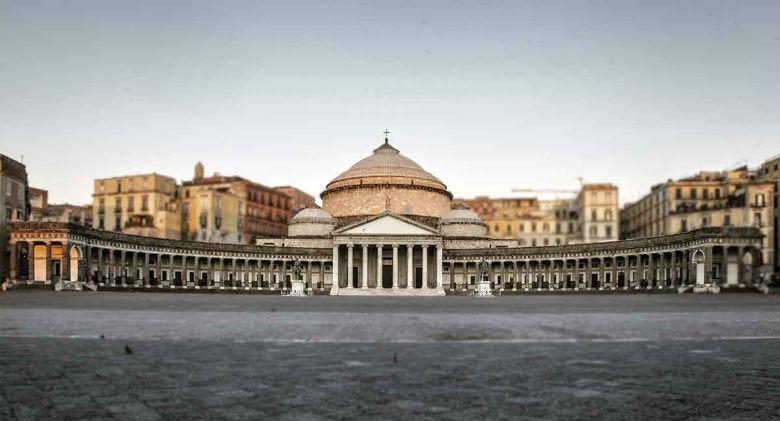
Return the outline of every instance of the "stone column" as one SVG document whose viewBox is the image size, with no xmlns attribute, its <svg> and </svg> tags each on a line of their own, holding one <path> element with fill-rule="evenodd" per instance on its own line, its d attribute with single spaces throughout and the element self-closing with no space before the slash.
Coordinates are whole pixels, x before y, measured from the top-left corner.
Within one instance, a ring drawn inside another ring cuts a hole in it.
<svg viewBox="0 0 780 421">
<path fill-rule="evenodd" d="M 635 289 L 640 289 L 641 287 L 641 283 L 644 278 L 644 262 L 642 254 L 638 254 L 640 255 L 637 255 L 637 276 Z"/>
<path fill-rule="evenodd" d="M 377 244 L 377 281 L 376 288 L 378 289 L 383 288 L 382 283 L 382 249 L 383 245 L 381 244 Z"/>
<path fill-rule="evenodd" d="M 158 286 L 161 285 L 162 279 L 162 267 L 161 263 L 162 259 L 162 255 L 159 253 L 156 254 L 155 267 L 156 283 Z"/>
<path fill-rule="evenodd" d="M 115 267 L 114 256 L 114 250 L 110 248 L 107 250 L 109 255 L 108 264 L 108 280 L 107 284 L 110 285 L 114 285 L 116 284 L 115 279 L 115 270 L 114 265 Z"/>
<path fill-rule="evenodd" d="M 200 266 L 200 256 L 195 254 L 194 259 L 195 257 L 194 274 L 194 285 L 196 286 L 200 286 L 201 275 Z"/>
<path fill-rule="evenodd" d="M 91 274 L 92 266 L 92 251 L 91 246 L 85 244 L 84 249 L 84 257 L 83 255 L 84 263 L 84 274 L 83 278 L 86 283 L 92 283 L 92 272 Z"/>
<path fill-rule="evenodd" d="M 144 252 L 144 259 L 142 267 L 142 284 L 144 284 L 148 285 L 149 279 L 148 280 L 149 274 L 149 255 L 148 250 Z"/>
<path fill-rule="evenodd" d="M 579 258 L 575 258 L 574 260 L 573 279 L 574 286 L 574 290 L 578 290 L 579 288 Z"/>
<path fill-rule="evenodd" d="M 79 279 L 73 280 L 70 279 L 70 262 L 69 243 L 62 243 L 62 254 L 60 258 L 61 260 L 61 274 L 60 279 L 63 281 L 76 281 Z"/>
<path fill-rule="evenodd" d="M 618 288 L 618 260 L 616 256 L 613 256 L 612 259 L 611 283 L 611 289 L 614 290 Z"/>
<path fill-rule="evenodd" d="M 312 279 L 312 261 L 310 260 L 305 263 L 307 263 L 306 270 L 306 275 L 305 284 L 303 285 L 307 285 L 309 290 L 313 290 Z"/>
<path fill-rule="evenodd" d="M 337 243 L 333 247 L 332 273 L 332 289 L 338 290 L 339 286 L 339 247 Z M 323 277 L 322 281 L 324 286 L 325 281 L 324 278 L 324 270 L 323 273 Z"/>
<path fill-rule="evenodd" d="M 599 261 L 599 274 L 598 272 L 599 280 L 599 290 L 604 289 L 605 283 L 605 265 L 606 259 L 600 256 Z"/>
<path fill-rule="evenodd" d="M 46 253 L 45 268 L 46 270 L 45 283 L 51 282 L 52 278 L 52 255 L 51 251 L 52 247 L 50 242 L 46 242 Z"/>
<path fill-rule="evenodd" d="M 347 289 L 352 289 L 353 287 L 353 244 L 347 244 L 348 251 L 347 274 Z"/>
<path fill-rule="evenodd" d="M 361 289 L 368 289 L 368 244 L 362 244 L 362 256 L 361 258 L 362 262 L 362 278 Z"/>
<path fill-rule="evenodd" d="M 651 289 L 655 283 L 656 277 L 656 264 L 653 253 L 648 254 L 648 272 L 649 276 L 647 289 Z"/>
<path fill-rule="evenodd" d="M 414 285 L 413 254 L 413 250 L 414 246 L 410 244 L 411 245 L 407 245 L 407 289 L 413 289 Z"/>
<path fill-rule="evenodd" d="M 35 243 L 28 243 L 28 271 L 27 282 L 34 281 L 35 277 L 34 268 L 35 256 L 34 252 L 35 248 Z"/>
<path fill-rule="evenodd" d="M 705 258 L 704 266 L 705 264 L 705 283 L 713 283 L 713 246 L 709 246 L 704 248 Z"/>
<path fill-rule="evenodd" d="M 392 248 L 393 258 L 392 263 L 393 261 L 392 288 L 396 291 L 399 287 L 398 272 L 398 245 L 393 243 Z"/>
<path fill-rule="evenodd" d="M 422 289 L 428 290 L 427 268 L 428 266 L 427 259 L 427 254 L 428 245 L 422 245 Z"/>
<path fill-rule="evenodd" d="M 8 278 L 12 284 L 17 280 L 17 268 L 18 260 L 17 253 L 18 255 L 17 248 L 17 244 L 13 241 L 9 243 L 10 250 L 9 263 L 9 274 Z M 0 283 L 5 282 L 5 279 L 0 279 Z"/>
<path fill-rule="evenodd" d="M 443 249 L 442 245 L 436 245 L 437 273 L 435 284 L 435 289 L 439 290 L 439 288 L 443 287 Z"/>
</svg>

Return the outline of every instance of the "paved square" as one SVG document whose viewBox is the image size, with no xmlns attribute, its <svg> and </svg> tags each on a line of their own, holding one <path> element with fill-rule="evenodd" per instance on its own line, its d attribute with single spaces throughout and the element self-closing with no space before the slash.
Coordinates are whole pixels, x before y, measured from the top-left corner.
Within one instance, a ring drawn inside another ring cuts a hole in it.
<svg viewBox="0 0 780 421">
<path fill-rule="evenodd" d="M 0 419 L 136 419 L 140 420 L 243 419 L 335 420 L 358 419 L 429 419 L 446 420 L 501 419 L 775 419 L 780 411 L 780 305 L 780 297 L 740 294 L 715 296 L 671 295 L 547 296 L 481 299 L 458 297 L 419 299 L 315 297 L 301 299 L 269 296 L 129 293 L 64 293 L 16 291 L 0 295 Z"/>
</svg>

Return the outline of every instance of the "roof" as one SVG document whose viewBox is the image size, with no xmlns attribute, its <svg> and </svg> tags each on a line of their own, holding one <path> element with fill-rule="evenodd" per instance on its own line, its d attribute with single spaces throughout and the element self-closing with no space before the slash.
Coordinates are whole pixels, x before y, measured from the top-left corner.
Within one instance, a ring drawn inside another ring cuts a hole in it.
<svg viewBox="0 0 780 421">
<path fill-rule="evenodd" d="M 399 150 L 390 145 L 386 138 L 385 143 L 381 145 L 373 151 L 373 154 L 359 161 L 346 171 L 342 173 L 330 182 L 329 185 L 339 181 L 350 179 L 370 177 L 405 177 L 430 181 L 441 184 L 446 188 L 440 180 L 425 170 L 419 165 L 410 159 L 400 154 Z"/>
</svg>

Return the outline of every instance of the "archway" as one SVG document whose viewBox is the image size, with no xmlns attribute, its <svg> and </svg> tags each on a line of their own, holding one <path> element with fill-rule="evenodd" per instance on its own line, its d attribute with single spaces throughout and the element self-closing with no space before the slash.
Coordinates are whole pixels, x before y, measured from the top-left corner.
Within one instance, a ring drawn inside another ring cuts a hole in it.
<svg viewBox="0 0 780 421">
<path fill-rule="evenodd" d="M 70 281 L 80 281 L 79 274 L 79 266 L 81 255 L 80 251 L 77 246 L 72 246 L 69 253 L 70 265 L 70 270 L 69 277 Z"/>
<path fill-rule="evenodd" d="M 742 258 L 742 277 L 741 281 L 746 284 L 751 285 L 753 281 L 754 270 L 753 269 L 755 259 L 752 250 L 746 250 Z"/>
<path fill-rule="evenodd" d="M 696 270 L 695 273 L 696 284 L 701 285 L 705 284 L 705 254 L 701 249 L 697 249 L 694 253 L 692 257 L 692 261 L 695 265 Z"/>
<path fill-rule="evenodd" d="M 33 247 L 32 257 L 34 261 L 33 268 L 33 281 L 45 282 L 47 277 L 47 246 L 44 244 L 35 244 Z"/>
</svg>

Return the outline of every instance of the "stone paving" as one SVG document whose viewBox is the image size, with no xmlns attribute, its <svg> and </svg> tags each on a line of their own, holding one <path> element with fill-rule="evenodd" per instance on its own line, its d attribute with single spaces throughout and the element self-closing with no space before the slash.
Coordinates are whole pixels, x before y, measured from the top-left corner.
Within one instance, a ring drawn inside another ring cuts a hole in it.
<svg viewBox="0 0 780 421">
<path fill-rule="evenodd" d="M 644 301 L 633 296 L 613 301 L 610 308 L 592 297 L 557 298 L 541 304 L 512 297 L 492 302 L 442 299 L 436 302 L 350 300 L 321 298 L 280 300 L 265 296 L 244 300 L 135 294 L 69 294 L 14 292 L 0 297 L 0 419 L 235 420 L 318 420 L 387 419 L 456 420 L 590 419 L 622 420 L 643 419 L 702 420 L 777 419 L 780 414 L 780 338 L 768 334 L 777 334 L 780 299 L 755 295 L 737 295 L 706 298 L 671 296 Z M 310 330 L 293 328 L 293 337 L 274 333 L 321 318 L 326 328 L 377 314 L 395 323 L 370 322 L 366 325 L 380 331 L 360 333 L 361 340 L 347 341 L 329 334 L 312 335 Z M 473 320 L 515 320 L 522 329 L 537 327 L 523 336 L 514 327 L 496 335 L 493 325 L 463 329 Z M 175 336 L 157 320 L 162 317 L 174 320 L 196 318 L 175 327 L 191 326 Z M 55 319 L 68 314 L 72 322 L 106 318 L 113 328 L 99 323 L 72 326 Z M 688 317 L 708 326 L 704 335 L 689 326 L 667 327 Z M 198 302 L 200 310 L 225 322 L 218 325 L 200 324 L 199 309 L 184 307 Z M 233 324 L 240 326 L 218 336 L 203 332 Z M 39 314 L 27 328 L 23 319 Z M 93 335 L 100 329 L 105 339 Z"/>
</svg>

